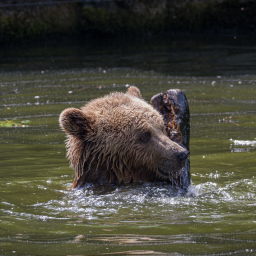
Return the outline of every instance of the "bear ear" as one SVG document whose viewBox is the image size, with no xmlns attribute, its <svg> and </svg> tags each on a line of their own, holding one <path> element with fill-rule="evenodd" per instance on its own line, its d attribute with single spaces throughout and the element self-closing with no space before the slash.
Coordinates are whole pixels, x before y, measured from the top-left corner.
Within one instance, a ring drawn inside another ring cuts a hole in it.
<svg viewBox="0 0 256 256">
<path fill-rule="evenodd" d="M 63 111 L 60 115 L 59 120 L 60 125 L 63 130 L 70 135 L 76 136 L 80 136 L 84 135 L 90 131 L 92 130 L 92 125 L 94 121 L 93 115 L 84 111 L 74 108 L 68 108 Z"/>
<path fill-rule="evenodd" d="M 133 86 L 129 87 L 129 88 L 126 93 L 127 94 L 132 95 L 130 96 L 136 97 L 140 99 L 142 99 L 142 97 L 140 93 L 140 91 L 137 87 Z"/>
</svg>

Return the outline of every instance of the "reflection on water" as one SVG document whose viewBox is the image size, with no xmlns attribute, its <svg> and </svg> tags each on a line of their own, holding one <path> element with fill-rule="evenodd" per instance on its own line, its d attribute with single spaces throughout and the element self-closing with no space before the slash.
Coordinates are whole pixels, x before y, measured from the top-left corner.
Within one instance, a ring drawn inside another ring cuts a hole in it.
<svg viewBox="0 0 256 256">
<path fill-rule="evenodd" d="M 256 141 L 252 141 L 238 140 L 232 140 L 231 138 L 231 140 L 234 144 L 234 145 L 249 146 L 255 146 L 256 145 Z"/>
<path fill-rule="evenodd" d="M 251 36 L 247 37 L 241 36 L 228 36 L 224 37 L 210 36 L 178 37 L 180 36 L 166 37 L 161 37 L 157 37 L 137 39 L 122 39 L 112 38 L 100 40 L 72 41 L 63 45 L 55 45 L 39 47 L 21 46 L 0 50 L 0 57 L 1 73 L 7 71 L 39 71 L 43 74 L 48 70 L 65 70 L 84 69 L 84 68 L 92 70 L 98 68 L 103 71 L 110 68 L 134 68 L 141 71 L 159 72 L 175 76 L 223 76 L 255 74 L 256 64 L 256 38 Z"/>
<path fill-rule="evenodd" d="M 15 255 L 135 255 L 139 254 L 184 255 L 251 255 L 255 254 L 256 228 L 255 214 L 256 184 L 255 172 L 256 146 L 255 138 L 256 120 L 256 86 L 254 48 L 251 44 L 239 42 L 232 46 L 226 38 L 222 44 L 218 40 L 212 42 L 208 40 L 196 41 L 156 41 L 143 44 L 134 42 L 125 44 L 123 53 L 120 45 L 112 46 L 106 42 L 106 48 L 99 42 L 90 48 L 73 46 L 37 48 L 12 49 L 2 53 L 0 89 L 0 122 L 6 120 L 31 121 L 27 127 L 0 127 L 1 198 L 0 205 L 0 254 Z M 126 91 L 128 85 L 134 85 L 139 87 L 144 98 L 149 101 L 152 95 L 171 88 L 180 88 L 185 92 L 190 105 L 191 119 L 191 173 L 192 183 L 187 192 L 176 190 L 165 184 L 141 184 L 126 186 L 96 186 L 89 184 L 79 189 L 70 190 L 74 174 L 65 158 L 64 133 L 60 131 L 58 120 L 59 112 L 68 107 L 81 107 L 85 102 L 113 91 Z M 246 61 L 240 56 L 246 56 Z"/>
<path fill-rule="evenodd" d="M 230 139 L 231 143 L 230 148 L 232 153 L 233 152 L 248 152 L 252 150 L 253 150 L 255 149 L 251 148 L 256 146 L 256 141 L 240 140 L 234 140 Z M 243 146 L 241 147 L 238 146 Z"/>
</svg>

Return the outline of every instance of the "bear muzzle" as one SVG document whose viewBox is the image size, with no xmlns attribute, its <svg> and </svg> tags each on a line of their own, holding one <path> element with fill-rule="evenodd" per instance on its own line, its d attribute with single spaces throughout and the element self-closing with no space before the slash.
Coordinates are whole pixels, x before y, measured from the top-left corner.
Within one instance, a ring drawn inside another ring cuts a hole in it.
<svg viewBox="0 0 256 256">
<path fill-rule="evenodd" d="M 164 178 L 170 178 L 174 176 L 176 176 L 176 177 L 180 175 L 182 170 L 185 165 L 185 161 L 188 157 L 190 153 L 188 150 L 183 150 L 185 151 L 175 153 L 175 160 L 173 159 L 163 159 L 157 169 L 159 175 Z"/>
<path fill-rule="evenodd" d="M 185 152 L 180 152 L 176 154 L 176 157 L 178 160 L 179 161 L 182 163 L 187 159 L 190 153 L 188 150 L 183 151 Z"/>
</svg>

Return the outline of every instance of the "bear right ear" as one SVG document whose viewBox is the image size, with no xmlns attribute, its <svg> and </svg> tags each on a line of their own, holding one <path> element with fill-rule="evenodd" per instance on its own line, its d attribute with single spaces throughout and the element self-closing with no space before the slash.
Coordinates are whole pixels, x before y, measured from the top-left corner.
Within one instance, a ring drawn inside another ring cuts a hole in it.
<svg viewBox="0 0 256 256">
<path fill-rule="evenodd" d="M 68 108 L 63 111 L 60 115 L 59 120 L 60 125 L 63 130 L 70 135 L 77 136 L 85 135 L 90 129 L 91 131 L 91 125 L 93 122 L 93 117 L 87 113 L 75 108 Z"/>
<path fill-rule="evenodd" d="M 132 95 L 130 96 L 136 97 L 140 99 L 142 99 L 142 97 L 140 93 L 140 91 L 137 87 L 133 86 L 129 87 L 129 88 L 126 93 L 127 94 Z"/>
</svg>

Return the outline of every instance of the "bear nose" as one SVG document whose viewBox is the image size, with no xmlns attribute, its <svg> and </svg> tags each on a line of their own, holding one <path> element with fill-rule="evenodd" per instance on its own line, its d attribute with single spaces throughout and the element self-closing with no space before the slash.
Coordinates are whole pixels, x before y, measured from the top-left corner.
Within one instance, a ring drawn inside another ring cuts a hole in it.
<svg viewBox="0 0 256 256">
<path fill-rule="evenodd" d="M 178 154 L 177 156 L 178 160 L 182 162 L 187 158 L 190 153 L 188 150 L 185 150 L 185 151 Z"/>
</svg>

